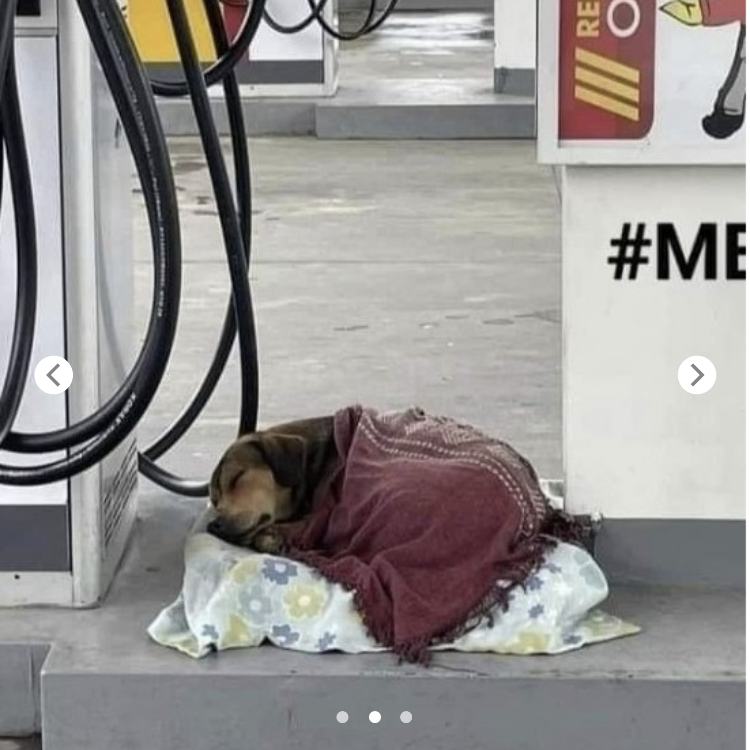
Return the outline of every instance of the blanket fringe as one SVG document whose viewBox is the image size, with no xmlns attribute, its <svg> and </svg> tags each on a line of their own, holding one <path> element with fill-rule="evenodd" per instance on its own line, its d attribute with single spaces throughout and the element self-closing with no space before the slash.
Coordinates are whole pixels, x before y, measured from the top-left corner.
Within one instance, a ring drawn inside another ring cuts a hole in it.
<svg viewBox="0 0 750 750">
<path fill-rule="evenodd" d="M 321 570 L 320 560 L 315 560 L 315 555 L 302 550 L 292 551 L 291 556 L 300 563 L 311 565 L 330 581 L 341 586 L 353 595 L 354 604 L 370 636 L 381 645 L 392 650 L 398 658 L 399 663 L 407 662 L 428 667 L 432 661 L 430 646 L 453 642 L 475 628 L 498 607 L 505 613 L 509 609 L 511 591 L 523 586 L 527 578 L 539 568 L 547 551 L 559 541 L 551 536 L 539 536 L 527 542 L 528 554 L 525 559 L 500 572 L 502 583 L 495 582 L 465 615 L 458 618 L 435 637 L 428 636 L 397 643 L 392 622 L 371 618 L 365 608 L 363 599 L 355 583 L 329 570 Z"/>
<path fill-rule="evenodd" d="M 381 645 L 394 651 L 400 661 L 430 666 L 432 656 L 429 646 L 453 642 L 472 630 L 483 621 L 491 617 L 494 610 L 498 608 L 503 612 L 508 612 L 512 592 L 519 586 L 524 587 L 527 579 L 540 567 L 546 552 L 560 541 L 583 545 L 592 532 L 584 523 L 562 510 L 548 506 L 546 516 L 534 537 L 520 540 L 514 554 L 521 556 L 513 564 L 498 565 L 497 576 L 490 586 L 465 614 L 451 623 L 439 633 L 402 642 L 396 642 L 394 624 L 390 620 L 379 617 L 372 617 L 368 612 L 356 582 L 329 569 L 325 562 L 306 544 L 300 534 L 290 540 L 285 554 L 301 563 L 309 565 L 330 581 L 341 586 L 353 595 L 354 604 L 370 636 Z M 338 500 L 334 492 L 323 503 L 323 507 L 335 505 Z M 533 477 L 537 477 L 529 464 L 521 457 Z M 340 470 L 330 479 L 330 484 L 338 477 Z"/>
<path fill-rule="evenodd" d="M 431 645 L 455 641 L 474 629 L 484 620 L 491 617 L 492 611 L 499 607 L 502 612 L 508 612 L 512 592 L 518 588 L 524 588 L 526 580 L 541 566 L 546 552 L 557 544 L 558 540 L 549 536 L 539 536 L 527 542 L 528 554 L 525 559 L 498 573 L 500 581 L 493 584 L 489 590 L 469 611 L 467 615 L 446 628 L 442 634 L 432 640 Z M 428 652 L 428 663 L 430 657 Z"/>
<path fill-rule="evenodd" d="M 392 623 L 388 621 L 376 621 L 368 615 L 363 598 L 357 583 L 337 574 L 321 565 L 315 554 L 305 549 L 292 549 L 287 552 L 289 557 L 300 563 L 311 566 L 315 569 L 330 582 L 340 585 L 345 591 L 352 593 L 354 606 L 361 618 L 366 629 L 372 638 L 380 644 L 389 648 L 394 648 L 395 636 Z"/>
<path fill-rule="evenodd" d="M 552 509 L 541 533 L 548 535 L 559 541 L 582 545 L 592 536 L 593 529 L 581 520 L 560 509 Z"/>
</svg>

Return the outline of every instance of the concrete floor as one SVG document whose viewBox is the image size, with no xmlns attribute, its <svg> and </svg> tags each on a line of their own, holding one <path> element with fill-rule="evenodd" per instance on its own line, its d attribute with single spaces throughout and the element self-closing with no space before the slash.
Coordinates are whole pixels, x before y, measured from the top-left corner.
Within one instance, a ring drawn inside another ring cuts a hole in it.
<svg viewBox="0 0 750 750">
<path fill-rule="evenodd" d="M 487 139 L 528 138 L 535 136 L 535 97 L 529 91 L 526 96 L 494 93 L 493 16 L 487 12 L 418 13 L 399 12 L 393 14 L 378 32 L 355 41 L 340 43 L 338 55 L 338 90 L 333 97 L 289 97 L 247 98 L 243 104 L 250 133 L 254 135 L 292 135 L 312 134 L 328 139 Z M 197 131 L 189 102 L 182 100 L 160 101 L 160 109 L 167 133 L 192 136 Z M 341 19 L 341 27 L 348 32 L 362 24 L 362 14 L 344 14 Z M 222 106 L 217 107 L 218 126 L 226 133 L 226 119 Z"/>
<path fill-rule="evenodd" d="M 547 477 L 560 474 L 560 367 L 558 198 L 552 173 L 534 163 L 534 147 L 528 143 L 333 143 L 307 139 L 253 140 L 255 183 L 255 259 L 251 274 L 256 298 L 261 360 L 261 423 L 331 411 L 355 400 L 387 409 L 413 404 L 471 421 L 515 443 Z M 228 287 L 217 216 L 197 142 L 189 139 L 173 142 L 175 171 L 183 215 L 185 278 L 180 330 L 167 377 L 140 431 L 144 445 L 175 417 L 199 381 L 218 333 Z M 179 539 L 170 540 L 168 556 L 147 567 L 138 549 L 162 547 L 174 527 L 174 502 L 159 492 L 144 505 L 144 527 L 150 541 L 136 546 L 127 571 L 108 606 L 96 613 L 36 613 L 29 631 L 29 613 L 3 614 L 0 636 L 24 631 L 36 642 L 71 642 L 87 632 L 93 638 L 115 618 L 122 623 L 125 604 L 129 646 L 172 662 L 174 657 L 146 642 L 142 628 L 176 592 L 181 575 Z M 238 366 L 234 357 L 207 414 L 165 462 L 169 468 L 203 480 L 234 434 L 237 417 Z M 151 270 L 147 229 L 139 190 L 134 187 L 137 330 L 142 330 L 149 304 Z M 185 529 L 198 506 L 185 502 L 178 514 Z M 8 740 L 0 750 L 36 750 L 34 745 Z M 161 572 L 144 581 L 144 566 Z"/>
<path fill-rule="evenodd" d="M 507 712 L 502 697 L 536 695 L 540 713 L 553 716 L 538 747 L 626 748 L 625 737 L 647 735 L 656 725 L 661 742 L 645 746 L 678 750 L 735 749 L 736 744 L 720 744 L 718 737 L 738 735 L 738 687 L 744 678 L 744 592 L 657 588 L 614 588 L 605 610 L 642 625 L 642 634 L 554 657 L 518 657 L 441 653 L 427 672 L 417 665 L 398 665 L 390 654 L 314 656 L 270 647 L 239 650 L 196 661 L 152 643 L 144 630 L 161 608 L 173 600 L 180 587 L 184 538 L 203 503 L 146 490 L 142 494 L 140 520 L 129 552 L 104 607 L 92 611 L 20 610 L 4 612 L 0 620 L 0 643 L 54 643 L 45 663 L 45 721 L 53 739 L 49 748 L 123 750 L 125 746 L 145 750 L 205 750 L 219 725 L 228 732 L 230 714 L 266 731 L 283 729 L 275 717 L 268 722 L 256 702 L 247 703 L 247 695 L 257 696 L 261 688 L 299 706 L 313 705 L 311 695 L 344 702 L 351 679 L 378 688 L 366 705 L 382 707 L 390 694 L 435 725 L 430 741 L 407 746 L 451 750 L 465 745 L 447 727 L 486 726 L 489 698 Z M 440 724 L 425 696 L 437 690 L 445 704 L 442 711 L 467 711 Z M 586 744 L 556 745 L 561 729 L 569 739 L 579 726 L 587 727 Z M 267 747 L 323 748 L 331 745 L 306 743 L 298 736 L 287 746 L 275 735 Z M 489 691 L 479 709 L 465 698 L 472 689 Z M 219 720 L 205 711 L 212 706 L 226 708 L 225 701 L 233 706 Z M 314 716 L 331 729 L 330 706 Z M 33 744 L 15 743 L 0 750 L 39 750 Z M 612 732 L 611 721 L 619 722 L 613 745 L 601 744 Z M 582 725 L 579 719 L 594 702 L 598 704 Z M 157 730 L 164 721 L 170 729 L 167 737 Z M 686 712 L 698 715 L 685 724 Z M 288 689 L 301 685 L 299 696 Z M 485 741 L 473 747 L 494 747 Z M 242 746 L 225 741 L 224 748 Z M 122 738 L 138 736 L 129 744 Z"/>
<path fill-rule="evenodd" d="M 252 271 L 260 339 L 262 424 L 329 411 L 355 400 L 386 409 L 415 404 L 473 422 L 515 444 L 546 477 L 561 476 L 559 199 L 552 171 L 536 165 L 531 142 L 328 142 L 309 139 L 253 140 L 255 171 L 255 260 Z M 270 649 L 226 655 L 213 664 L 194 662 L 150 643 L 143 628 L 180 587 L 182 538 L 202 503 L 173 498 L 144 484 L 142 511 L 135 540 L 106 607 L 92 612 L 16 611 L 0 615 L 0 640 L 58 644 L 45 668 L 66 693 L 68 674 L 98 672 L 114 677 L 213 675 L 213 686 L 223 678 L 268 673 L 287 682 L 295 675 L 403 677 L 379 657 L 333 657 L 327 660 Z M 697 707 L 719 686 L 744 680 L 743 593 L 617 588 L 606 609 L 643 625 L 643 635 L 554 659 L 478 660 L 455 654 L 440 655 L 434 676 L 451 680 L 450 689 L 485 679 L 582 679 L 620 686 L 634 683 L 709 685 L 710 691 L 693 702 Z M 487 14 L 457 14 L 439 30 L 425 18 L 397 18 L 379 35 L 342 52 L 342 92 L 357 101 L 357 81 L 372 80 L 370 65 L 378 63 L 378 80 L 368 85 L 367 95 L 399 101 L 491 97 L 493 67 Z M 176 416 L 200 380 L 219 330 L 228 288 L 216 212 L 196 141 L 174 142 L 175 168 L 183 215 L 185 271 L 181 328 L 167 378 L 140 431 L 144 446 Z M 206 416 L 165 461 L 167 468 L 203 480 L 235 431 L 237 407 L 237 365 L 234 357 Z M 139 191 L 135 189 L 137 331 L 143 328 L 150 297 L 148 239 Z M 0 740 L 0 750 L 41 750 L 38 740 Z M 88 706 L 71 706 L 85 716 Z"/>
<path fill-rule="evenodd" d="M 518 446 L 547 478 L 561 476 L 559 200 L 551 169 L 536 165 L 531 143 L 467 142 L 323 142 L 312 139 L 253 140 L 255 180 L 255 257 L 251 275 L 256 298 L 261 370 L 261 423 L 324 413 L 355 401 L 382 408 L 397 408 L 411 404 L 473 422 Z M 200 380 L 220 327 L 228 286 L 217 217 L 206 172 L 195 141 L 175 142 L 174 159 L 184 224 L 184 295 L 180 329 L 168 376 L 140 432 L 145 444 L 176 415 Z M 238 370 L 234 358 L 207 414 L 166 463 L 177 470 L 204 477 L 234 433 L 237 417 Z M 147 230 L 140 195 L 136 193 L 137 300 L 140 331 L 150 302 L 151 270 Z"/>
<path fill-rule="evenodd" d="M 492 13 L 394 13 L 378 32 L 353 42 L 341 44 L 339 54 L 339 89 L 332 99 L 322 100 L 316 109 L 315 132 L 319 138 L 462 139 L 526 138 L 535 136 L 535 99 L 530 90 L 526 96 L 495 93 L 494 31 Z M 347 28 L 362 22 L 346 16 L 341 24 Z"/>
<path fill-rule="evenodd" d="M 356 400 L 387 409 L 414 403 L 475 423 L 517 445 L 546 477 L 560 476 L 560 394 L 559 201 L 553 173 L 535 165 L 533 146 L 527 143 L 324 142 L 308 139 L 252 141 L 256 180 L 253 285 L 256 297 L 261 359 L 261 423 L 326 412 Z M 412 667 L 397 667 L 388 657 L 335 655 L 326 659 L 268 648 L 196 662 L 149 642 L 144 628 L 180 588 L 184 536 L 203 502 L 172 497 L 144 483 L 140 519 L 132 547 L 104 608 L 83 612 L 20 610 L 1 613 L 0 643 L 55 643 L 45 664 L 47 700 L 56 704 L 56 738 L 61 715 L 88 732 L 92 701 L 124 706 L 143 680 L 156 679 L 152 708 L 160 717 L 194 708 L 169 704 L 175 691 L 159 689 L 199 674 L 210 691 L 232 681 L 275 680 L 288 685 L 301 674 L 320 682 L 319 695 L 332 677 L 392 680 L 394 690 Z M 719 716 L 725 688 L 732 691 L 744 676 L 743 592 L 617 589 L 605 608 L 643 626 L 643 635 L 549 659 L 478 658 L 459 654 L 441 654 L 428 680 L 452 680 L 444 690 L 496 682 L 550 680 L 565 690 L 566 680 L 584 680 L 594 695 L 604 686 L 653 685 L 657 691 L 684 682 L 686 701 L 713 701 L 708 716 Z M 144 445 L 175 417 L 199 381 L 219 329 L 228 287 L 217 222 L 205 170 L 194 140 L 174 142 L 174 159 L 184 224 L 185 284 L 180 332 L 167 378 L 140 432 Z M 203 480 L 234 434 L 237 409 L 237 368 L 234 360 L 206 415 L 166 461 L 168 468 Z M 141 331 L 150 294 L 148 246 L 140 195 L 135 189 L 137 320 Z M 82 703 L 79 677 L 97 673 L 111 692 L 97 698 L 97 686 Z M 32 744 L 0 741 L 0 750 L 39 750 Z M 117 713 L 110 718 L 109 736 L 123 735 Z M 560 706 L 562 694 L 552 691 L 548 704 Z M 703 733 L 691 747 L 707 747 Z M 92 744 L 59 744 L 78 750 Z M 106 741 L 97 750 L 116 746 Z"/>
<path fill-rule="evenodd" d="M 377 32 L 352 42 L 342 42 L 339 51 L 339 65 L 340 83 L 343 88 L 370 83 L 374 77 L 381 82 L 408 80 L 423 82 L 484 79 L 488 90 L 492 90 L 494 65 L 493 46 L 494 31 L 492 14 L 479 12 L 463 13 L 409 13 L 399 12 L 393 14 Z M 357 28 L 362 22 L 362 13 L 342 16 L 341 27 L 347 31 Z"/>
</svg>

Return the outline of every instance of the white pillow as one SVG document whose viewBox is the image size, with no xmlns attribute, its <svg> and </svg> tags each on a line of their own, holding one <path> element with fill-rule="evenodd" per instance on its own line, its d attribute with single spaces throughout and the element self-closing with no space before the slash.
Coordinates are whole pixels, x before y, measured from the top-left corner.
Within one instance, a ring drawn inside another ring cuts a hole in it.
<svg viewBox="0 0 750 750">
<path fill-rule="evenodd" d="M 267 640 L 279 647 L 314 653 L 333 651 L 352 653 L 384 651 L 367 633 L 353 604 L 353 595 L 302 564 L 233 547 L 202 531 L 189 537 L 185 552 L 185 573 L 182 591 L 176 601 L 158 615 L 147 631 L 156 642 L 198 659 L 215 650 L 257 646 Z M 594 609 L 608 597 L 608 585 L 600 568 L 585 550 L 562 542 L 548 553 L 540 569 L 512 592 L 508 611 L 499 611 L 452 644 L 439 645 L 435 650 L 513 654 L 552 654 L 568 651 L 582 646 L 640 632 L 638 627 Z"/>
</svg>

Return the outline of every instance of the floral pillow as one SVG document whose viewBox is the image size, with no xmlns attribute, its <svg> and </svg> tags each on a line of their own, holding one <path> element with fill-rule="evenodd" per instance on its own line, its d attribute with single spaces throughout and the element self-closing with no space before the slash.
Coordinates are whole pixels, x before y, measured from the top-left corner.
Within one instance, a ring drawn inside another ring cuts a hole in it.
<svg viewBox="0 0 750 750">
<path fill-rule="evenodd" d="M 185 553 L 185 573 L 182 591 L 176 601 L 159 614 L 147 631 L 156 642 L 198 659 L 215 650 L 258 646 L 266 640 L 279 647 L 314 653 L 333 651 L 352 653 L 384 651 L 368 634 L 354 605 L 352 593 L 328 581 L 307 566 L 278 557 L 259 554 L 233 547 L 204 532 L 189 537 Z M 639 627 L 594 609 L 608 597 L 608 586 L 603 573 L 588 552 L 570 544 L 560 544 L 548 553 L 541 568 L 512 593 L 508 611 L 493 613 L 477 627 L 453 643 L 440 645 L 435 649 L 512 654 L 552 654 L 639 632 Z"/>
</svg>

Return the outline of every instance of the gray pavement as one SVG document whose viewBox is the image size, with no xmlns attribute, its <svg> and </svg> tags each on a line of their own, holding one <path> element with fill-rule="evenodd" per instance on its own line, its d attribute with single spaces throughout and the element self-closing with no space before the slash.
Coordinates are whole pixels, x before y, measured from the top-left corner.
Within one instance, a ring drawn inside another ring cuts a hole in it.
<svg viewBox="0 0 750 750">
<path fill-rule="evenodd" d="M 339 79 L 342 89 L 365 87 L 374 80 L 391 84 L 401 81 L 430 85 L 440 81 L 472 81 L 483 86 L 490 93 L 493 89 L 494 56 L 493 43 L 494 33 L 492 12 L 417 13 L 395 12 L 376 33 L 351 42 L 342 42 L 339 49 Z M 344 15 L 341 26 L 348 31 L 361 26 L 362 13 L 355 15 Z"/>
<path fill-rule="evenodd" d="M 531 143 L 339 142 L 288 139 L 252 141 L 255 167 L 255 260 L 251 275 L 256 296 L 262 372 L 261 423 L 328 412 L 355 400 L 386 409 L 415 404 L 475 423 L 517 445 L 546 477 L 560 476 L 560 384 L 559 211 L 557 189 L 550 170 L 536 166 Z M 325 659 L 264 648 L 198 663 L 149 642 L 144 628 L 180 588 L 184 537 L 204 501 L 177 499 L 144 483 L 139 523 L 131 547 L 105 606 L 94 611 L 12 610 L 0 617 L 0 643 L 55 644 L 44 666 L 58 713 L 84 733 L 102 731 L 118 737 L 142 726 L 122 712 L 136 705 L 146 680 L 156 716 L 192 715 L 206 692 L 235 684 L 244 712 L 256 679 L 285 685 L 303 675 L 326 686 L 328 677 L 384 680 L 396 690 L 413 689 L 403 683 L 404 669 L 376 655 Z M 609 697 L 590 714 L 600 722 L 601 737 L 608 736 L 611 717 L 639 716 L 640 725 L 617 732 L 642 731 L 645 714 L 671 738 L 677 725 L 699 735 L 690 747 L 715 747 L 703 735 L 716 729 L 713 717 L 735 712 L 736 686 L 744 677 L 743 592 L 615 587 L 605 609 L 642 625 L 642 635 L 550 659 L 484 658 L 459 654 L 441 654 L 426 683 L 454 707 L 453 686 L 475 686 L 496 701 L 498 685 L 548 685 L 548 706 L 570 705 L 571 685 L 587 706 L 606 684 Z M 216 217 L 205 170 L 194 140 L 174 143 L 174 158 L 183 217 L 185 278 L 181 327 L 167 378 L 141 430 L 144 445 L 174 417 L 197 385 L 218 334 L 228 286 Z M 172 469 L 203 480 L 233 435 L 237 419 L 237 370 L 235 357 L 209 411 L 165 463 Z M 150 294 L 148 244 L 140 193 L 135 189 L 137 326 L 142 330 Z M 192 676 L 202 676 L 202 689 L 185 704 L 173 685 L 193 685 Z M 120 708 L 107 724 L 87 721 L 92 713 L 103 717 L 109 699 Z M 0 741 L 0 750 L 39 750 L 31 741 Z M 710 721 L 684 719 L 701 702 Z M 674 711 L 666 716 L 656 693 L 662 689 Z M 637 702 L 623 709 L 623 694 Z M 100 683 L 78 679 L 98 674 Z M 212 728 L 213 716 L 197 723 Z M 77 750 L 94 744 L 65 744 Z"/>
<path fill-rule="evenodd" d="M 559 208 L 555 182 L 549 169 L 535 165 L 533 144 L 489 142 L 323 142 L 312 139 L 253 140 L 255 187 L 255 257 L 251 274 L 256 301 L 260 347 L 262 424 L 328 412 L 355 401 L 382 408 L 397 408 L 412 404 L 470 421 L 514 443 L 548 477 L 560 476 L 560 385 Z M 201 505 L 150 491 L 146 481 L 141 528 L 152 540 L 136 545 L 107 606 L 95 612 L 7 611 L 0 622 L 0 642 L 22 631 L 32 642 L 57 643 L 99 642 L 104 632 L 128 641 L 128 653 L 141 652 L 159 670 L 173 655 L 148 643 L 142 629 L 174 595 L 180 582 L 182 535 L 174 527 L 187 527 Z M 228 288 L 217 214 L 197 142 L 189 139 L 173 142 L 175 172 L 182 210 L 185 270 L 180 330 L 166 379 L 140 431 L 144 445 L 174 418 L 200 381 L 218 335 Z M 238 408 L 238 370 L 235 356 L 206 414 L 164 463 L 180 473 L 203 480 L 234 434 Z M 134 188 L 137 331 L 142 332 L 151 296 L 149 245 L 141 194 Z M 0 740 L 0 750 L 39 750 L 33 740 Z M 144 568 L 162 571 L 144 581 Z M 162 549 L 154 566 L 143 561 Z"/>
<path fill-rule="evenodd" d="M 329 412 L 355 401 L 381 408 L 398 408 L 412 404 L 469 421 L 515 444 L 548 477 L 561 476 L 559 202 L 551 169 L 535 165 L 533 144 L 492 142 L 323 142 L 312 139 L 253 140 L 255 185 L 255 255 L 251 275 L 256 301 L 260 352 L 262 424 Z M 183 217 L 185 272 L 180 330 L 166 380 L 140 432 L 145 444 L 178 413 L 201 378 L 219 331 L 228 288 L 218 220 L 205 167 L 195 140 L 174 142 L 174 159 Z M 238 375 L 235 357 L 207 413 L 165 463 L 179 471 L 205 476 L 234 433 L 238 407 Z M 150 299 L 149 245 L 142 199 L 135 189 L 138 331 L 142 330 Z"/>
<path fill-rule="evenodd" d="M 492 13 L 463 11 L 448 13 L 394 13 L 378 32 L 355 41 L 340 43 L 338 55 L 338 88 L 334 96 L 247 98 L 243 103 L 249 133 L 255 135 L 295 135 L 311 134 L 327 139 L 489 139 L 530 138 L 535 136 L 535 96 L 495 92 Z M 193 135 L 197 132 L 189 100 L 160 100 L 159 106 L 166 132 L 175 135 Z M 342 27 L 349 32 L 362 24 L 360 12 L 357 16 L 344 15 L 341 20 Z M 225 110 L 218 102 L 215 111 L 220 132 L 228 132 Z"/>
<path fill-rule="evenodd" d="M 104 607 L 87 611 L 20 609 L 5 612 L 0 620 L 0 643 L 53 643 L 45 665 L 45 712 L 50 749 L 81 750 L 157 750 L 220 747 L 243 747 L 251 728 L 268 748 L 341 748 L 342 744 L 321 741 L 320 734 L 291 731 L 277 713 L 287 709 L 327 733 L 337 730 L 331 718 L 353 694 L 356 705 L 375 706 L 386 716 L 396 715 L 395 706 L 406 705 L 431 726 L 429 741 L 409 743 L 408 747 L 453 749 L 467 745 L 463 726 L 496 738 L 498 722 L 512 733 L 522 731 L 523 723 L 512 721 L 532 695 L 541 713 L 549 718 L 534 734 L 538 748 L 665 748 L 677 750 L 736 747 L 744 673 L 744 592 L 656 587 L 614 588 L 605 610 L 642 625 L 640 635 L 552 657 L 520 657 L 441 653 L 430 670 L 399 664 L 389 655 L 313 655 L 271 648 L 241 649 L 198 661 L 153 644 L 144 631 L 161 607 L 173 600 L 180 587 L 184 538 L 203 502 L 177 499 L 164 493 L 143 492 L 139 525 L 121 570 Z M 349 747 L 378 747 L 360 742 L 357 734 Z M 487 740 L 474 743 L 472 747 L 494 747 Z M 651 745 L 636 738 L 654 736 L 658 738 Z M 23 745 L 0 750 L 39 750 Z"/>
</svg>

